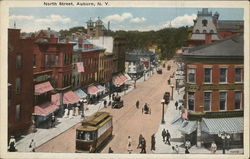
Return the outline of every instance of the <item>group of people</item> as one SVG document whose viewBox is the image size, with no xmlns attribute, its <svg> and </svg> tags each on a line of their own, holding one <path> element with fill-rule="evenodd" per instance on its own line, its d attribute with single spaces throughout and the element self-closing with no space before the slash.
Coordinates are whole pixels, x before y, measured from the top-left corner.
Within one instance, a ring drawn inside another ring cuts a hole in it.
<svg viewBox="0 0 250 159">
<path fill-rule="evenodd" d="M 139 139 L 137 149 L 141 149 L 140 153 L 146 153 L 146 141 L 144 137 L 143 137 L 141 133 L 139 136 Z M 128 136 L 128 140 L 127 149 L 128 153 L 131 154 L 133 150 L 132 147 L 132 140 L 131 136 Z"/>
<path fill-rule="evenodd" d="M 151 114 L 151 110 L 148 103 L 145 103 L 143 107 L 142 108 L 142 113 L 149 114 Z M 140 106 L 140 104 L 139 100 L 137 100 L 135 105 L 138 110 Z"/>
<path fill-rule="evenodd" d="M 162 131 L 163 142 L 165 142 L 165 144 L 169 143 L 167 144 L 171 145 L 170 140 L 171 136 L 168 130 L 166 132 L 165 127 Z"/>
</svg>

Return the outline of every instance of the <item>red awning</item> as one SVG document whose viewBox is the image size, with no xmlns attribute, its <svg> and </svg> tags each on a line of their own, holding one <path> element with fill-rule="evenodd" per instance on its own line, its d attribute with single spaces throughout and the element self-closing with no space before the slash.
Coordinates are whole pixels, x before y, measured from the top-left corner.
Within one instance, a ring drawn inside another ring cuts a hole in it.
<svg viewBox="0 0 250 159">
<path fill-rule="evenodd" d="M 72 91 L 67 91 L 69 92 L 64 93 L 63 98 L 63 104 L 73 104 L 79 101 L 80 99 L 81 98 Z M 51 99 L 52 103 L 57 104 L 55 105 L 60 105 L 60 94 L 58 93 L 53 95 L 52 94 Z"/>
<path fill-rule="evenodd" d="M 39 115 L 46 116 L 53 112 L 60 107 L 57 107 L 59 106 L 53 104 L 49 102 L 41 105 L 39 105 L 35 106 L 35 115 Z"/>
<path fill-rule="evenodd" d="M 93 85 L 91 86 L 89 86 L 87 90 L 88 94 L 93 95 L 97 94 L 100 90 L 100 89 Z"/>
<path fill-rule="evenodd" d="M 54 89 L 51 85 L 49 81 L 45 82 L 38 84 L 35 85 L 35 94 L 39 94 L 37 95 L 42 94 L 48 92 Z"/>
<path fill-rule="evenodd" d="M 123 84 L 124 83 L 123 80 L 118 76 L 113 77 L 113 80 L 112 80 L 114 84 L 114 85 L 119 86 Z"/>
<path fill-rule="evenodd" d="M 84 72 L 84 69 L 83 62 L 78 62 L 77 64 L 77 68 L 79 73 L 82 72 Z"/>
<path fill-rule="evenodd" d="M 122 74 L 120 74 L 119 77 L 120 78 L 123 80 L 123 84 L 124 83 L 129 79 L 127 77 Z"/>
</svg>

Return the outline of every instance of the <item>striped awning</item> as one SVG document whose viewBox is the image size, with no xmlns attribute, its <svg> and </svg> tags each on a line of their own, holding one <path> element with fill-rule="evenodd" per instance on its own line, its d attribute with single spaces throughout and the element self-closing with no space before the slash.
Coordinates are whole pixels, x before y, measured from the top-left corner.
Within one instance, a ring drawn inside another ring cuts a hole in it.
<svg viewBox="0 0 250 159">
<path fill-rule="evenodd" d="M 81 98 L 72 91 L 69 91 L 63 94 L 63 104 L 72 104 L 77 103 L 80 99 Z M 57 105 L 60 105 L 60 94 L 58 93 L 51 96 L 51 102 Z"/>
<path fill-rule="evenodd" d="M 244 121 L 243 117 L 235 117 L 233 118 L 219 118 L 213 119 L 203 118 L 201 124 L 202 131 L 207 133 L 210 134 L 218 134 L 219 132 L 234 133 L 243 133 L 244 129 Z"/>
<path fill-rule="evenodd" d="M 35 85 L 35 95 L 39 95 L 50 91 L 54 89 L 51 85 L 49 81 L 41 83 Z"/>
<path fill-rule="evenodd" d="M 87 93 L 91 95 L 95 95 L 100 91 L 99 88 L 98 88 L 94 85 L 92 85 L 87 88 Z"/>
<path fill-rule="evenodd" d="M 87 96 L 87 95 L 82 89 L 78 89 L 75 91 L 73 92 L 81 98 L 86 98 Z"/>
<path fill-rule="evenodd" d="M 179 131 L 180 131 L 185 134 L 190 134 L 196 130 L 197 128 L 197 121 L 190 121 L 184 120 L 184 121 L 181 125 L 179 129 Z"/>
<path fill-rule="evenodd" d="M 58 109 L 60 108 L 56 105 L 49 102 L 46 103 L 41 105 L 37 105 L 34 107 L 35 115 L 46 116 L 52 113 Z"/>
</svg>

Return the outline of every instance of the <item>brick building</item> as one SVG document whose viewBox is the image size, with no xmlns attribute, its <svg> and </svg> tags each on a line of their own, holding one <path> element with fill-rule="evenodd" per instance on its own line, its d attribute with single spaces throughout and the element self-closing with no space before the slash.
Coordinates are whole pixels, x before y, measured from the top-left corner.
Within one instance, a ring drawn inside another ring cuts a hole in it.
<svg viewBox="0 0 250 159">
<path fill-rule="evenodd" d="M 217 145 L 222 145 L 222 140 L 217 136 L 221 132 L 226 132 L 230 137 L 229 143 L 231 147 L 235 145 L 239 146 L 243 146 L 243 115 L 244 103 L 243 64 L 244 58 L 243 43 L 243 35 L 237 35 L 209 44 L 203 45 L 187 50 L 183 54 L 184 59 L 186 64 L 186 68 L 185 72 L 186 76 L 185 102 L 184 106 L 188 111 L 188 119 L 181 126 L 179 130 L 185 134 L 186 138 L 192 139 L 196 143 L 197 141 L 197 146 L 201 146 L 201 143 L 210 145 L 212 141 L 215 141 Z"/>
<path fill-rule="evenodd" d="M 35 41 L 33 57 L 33 65 L 34 73 L 40 72 L 42 71 L 51 70 L 53 71 L 52 76 L 52 83 L 51 83 L 54 88 L 63 88 L 71 86 L 72 72 L 72 55 L 74 43 L 70 43 L 67 41 L 59 41 L 58 37 L 54 36 L 56 34 L 49 29 L 48 30 L 44 30 L 40 31 L 38 35 L 34 36 L 34 34 L 32 37 Z"/>
<path fill-rule="evenodd" d="M 122 38 L 116 37 L 114 39 L 113 50 L 114 56 L 113 60 L 113 64 L 114 68 L 113 73 L 116 74 L 125 72 L 125 60 L 126 44 L 126 40 Z"/>
<path fill-rule="evenodd" d="M 33 91 L 34 93 L 33 84 L 33 79 L 32 60 L 29 59 L 32 57 L 33 51 L 33 40 L 29 39 L 22 39 L 20 36 L 20 29 L 8 29 L 8 135 L 19 135 L 23 134 L 28 131 L 31 124 L 31 117 L 34 110 L 33 107 Z"/>
</svg>

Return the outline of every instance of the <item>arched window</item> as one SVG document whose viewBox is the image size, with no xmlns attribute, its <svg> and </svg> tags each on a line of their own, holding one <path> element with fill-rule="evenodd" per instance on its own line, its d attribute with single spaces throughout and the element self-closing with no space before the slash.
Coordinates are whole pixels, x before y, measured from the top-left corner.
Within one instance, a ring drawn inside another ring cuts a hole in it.
<svg viewBox="0 0 250 159">
<path fill-rule="evenodd" d="M 212 30 L 210 30 L 210 33 L 214 33 L 214 31 Z"/>
<path fill-rule="evenodd" d="M 203 27 L 206 26 L 207 26 L 207 20 L 203 19 L 205 20 L 202 20 Z"/>
<path fill-rule="evenodd" d="M 205 30 L 203 30 L 203 33 L 207 33 L 207 31 Z"/>
<path fill-rule="evenodd" d="M 194 32 L 196 33 L 200 33 L 198 29 Z"/>
</svg>

